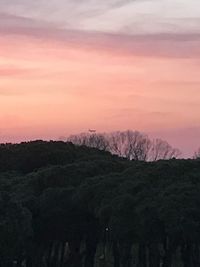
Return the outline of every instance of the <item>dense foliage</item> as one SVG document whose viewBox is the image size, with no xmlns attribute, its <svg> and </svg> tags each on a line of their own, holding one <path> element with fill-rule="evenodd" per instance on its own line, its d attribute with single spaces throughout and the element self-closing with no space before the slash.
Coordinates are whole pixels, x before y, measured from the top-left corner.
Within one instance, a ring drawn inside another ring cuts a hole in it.
<svg viewBox="0 0 200 267">
<path fill-rule="evenodd" d="M 175 266 L 194 267 L 200 266 L 200 160 L 179 160 L 173 159 L 153 162 L 135 161 L 130 161 L 93 148 L 88 148 L 84 146 L 76 146 L 71 143 L 35 141 L 16 145 L 6 144 L 0 146 L 0 267 L 18 266 L 39 267 L 62 267 L 66 266 L 75 267 L 111 266 L 116 267 L 158 267 L 162 266 L 167 267 Z"/>
</svg>

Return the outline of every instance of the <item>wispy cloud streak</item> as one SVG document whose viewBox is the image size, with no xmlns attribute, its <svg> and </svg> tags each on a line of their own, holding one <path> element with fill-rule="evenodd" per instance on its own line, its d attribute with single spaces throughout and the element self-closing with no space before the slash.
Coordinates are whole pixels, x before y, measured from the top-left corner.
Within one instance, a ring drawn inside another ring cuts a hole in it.
<svg viewBox="0 0 200 267">
<path fill-rule="evenodd" d="M 47 24 L 39 23 L 37 21 L 15 16 L 8 16 L 0 14 L 0 32 L 1 36 L 16 36 L 16 38 L 24 37 L 37 39 L 43 42 L 53 42 L 66 44 L 73 47 L 81 47 L 87 49 L 100 50 L 118 53 L 125 56 L 131 53 L 137 56 L 161 57 L 184 58 L 200 58 L 200 33 L 196 33 L 170 34 L 171 33 L 133 35 L 116 33 L 105 33 L 88 31 L 74 30 L 60 29 L 56 27 L 51 27 Z"/>
</svg>

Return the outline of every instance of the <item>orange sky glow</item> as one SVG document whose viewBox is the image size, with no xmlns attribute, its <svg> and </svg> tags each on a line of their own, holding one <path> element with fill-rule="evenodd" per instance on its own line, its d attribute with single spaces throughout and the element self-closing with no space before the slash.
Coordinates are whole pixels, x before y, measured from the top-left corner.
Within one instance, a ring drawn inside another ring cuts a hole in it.
<svg viewBox="0 0 200 267">
<path fill-rule="evenodd" d="M 12 14 L 13 10 L 9 9 L 0 15 L 0 21 L 5 23 L 0 28 L 0 104 L 1 108 L 0 119 L 0 142 L 16 142 L 33 139 L 54 139 L 74 133 L 86 131 L 91 127 L 100 132 L 131 129 L 148 133 L 152 137 L 161 137 L 182 150 L 184 156 L 191 156 L 194 150 L 200 146 L 200 74 L 200 33 L 192 31 L 178 33 L 157 31 L 153 32 L 128 34 L 123 32 L 87 29 L 61 27 L 53 27 L 45 24 L 34 27 L 30 26 L 22 27 L 24 18 L 19 22 L 19 18 Z"/>
</svg>

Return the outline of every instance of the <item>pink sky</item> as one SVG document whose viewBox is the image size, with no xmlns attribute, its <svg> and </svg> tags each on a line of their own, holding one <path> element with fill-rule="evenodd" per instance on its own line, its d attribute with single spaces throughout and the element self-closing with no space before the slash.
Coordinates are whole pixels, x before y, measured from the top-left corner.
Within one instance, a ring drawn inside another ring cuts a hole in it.
<svg viewBox="0 0 200 267">
<path fill-rule="evenodd" d="M 199 5 L 196 0 L 190 2 L 183 0 L 163 0 L 159 2 L 155 0 L 137 1 L 104 1 L 100 2 L 88 0 L 84 4 L 76 4 L 72 1 L 58 1 L 50 0 L 48 6 L 42 0 L 34 2 L 18 0 L 15 5 L 11 0 L 4 1 L 0 0 L 0 104 L 1 108 L 0 121 L 0 141 L 17 141 L 33 139 L 55 139 L 73 133 L 86 131 L 90 128 L 94 128 L 101 132 L 108 131 L 132 129 L 149 133 L 153 137 L 160 137 L 169 141 L 172 145 L 180 148 L 185 156 L 191 156 L 194 150 L 200 146 L 200 35 L 200 11 L 195 11 L 194 4 Z"/>
</svg>

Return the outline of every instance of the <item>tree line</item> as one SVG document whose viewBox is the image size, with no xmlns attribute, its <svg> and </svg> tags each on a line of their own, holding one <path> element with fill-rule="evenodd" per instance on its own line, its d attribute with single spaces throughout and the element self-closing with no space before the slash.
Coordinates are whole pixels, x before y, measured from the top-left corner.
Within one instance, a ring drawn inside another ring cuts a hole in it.
<svg viewBox="0 0 200 267">
<path fill-rule="evenodd" d="M 195 267 L 200 266 L 200 163 L 199 158 L 186 160 L 175 159 L 151 161 L 131 160 L 127 157 L 114 155 L 107 151 L 102 151 L 94 147 L 78 146 L 68 142 L 52 142 L 37 141 L 18 144 L 1 144 L 0 150 L 0 267 L 22 266 L 33 267 L 101 267 L 105 266 L 110 267 Z"/>
<path fill-rule="evenodd" d="M 148 135 L 145 134 L 138 131 L 126 130 L 128 131 L 120 131 L 109 133 L 83 133 L 69 136 L 68 141 L 80 146 L 83 145 L 89 147 L 98 148 L 96 149 L 108 151 L 115 155 L 126 158 L 130 160 L 150 161 L 154 161 L 162 159 L 170 159 L 179 157 L 181 154 L 180 150 L 171 146 L 168 142 L 161 139 L 155 139 L 151 140 Z"/>
</svg>

